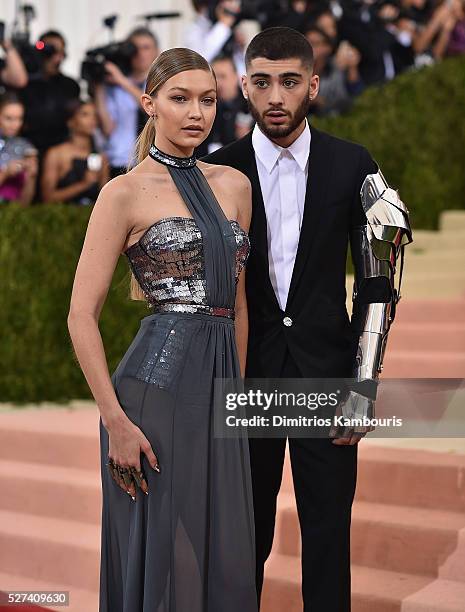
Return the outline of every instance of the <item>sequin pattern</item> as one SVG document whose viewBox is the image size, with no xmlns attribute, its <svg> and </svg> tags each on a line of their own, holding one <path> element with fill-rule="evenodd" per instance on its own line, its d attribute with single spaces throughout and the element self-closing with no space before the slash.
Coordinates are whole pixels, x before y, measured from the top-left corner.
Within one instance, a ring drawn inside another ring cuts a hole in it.
<svg viewBox="0 0 465 612">
<path fill-rule="evenodd" d="M 196 156 L 186 157 L 180 157 L 164 153 L 153 144 L 152 144 L 149 150 L 149 155 L 154 159 L 166 165 L 181 168 L 188 168 L 192 167 L 196 165 Z"/>
<path fill-rule="evenodd" d="M 152 224 L 136 243 L 130 246 L 125 252 L 134 275 L 138 281 L 150 307 L 155 307 L 160 304 L 184 304 L 210 306 L 219 306 L 207 304 L 205 270 L 202 241 L 202 237 L 194 219 L 186 217 L 169 217 Z M 250 252 L 250 242 L 247 234 L 236 221 L 230 221 L 236 240 L 236 284 Z"/>
<path fill-rule="evenodd" d="M 136 373 L 137 378 L 151 384 L 155 384 L 161 388 L 170 389 L 180 368 L 189 331 L 189 322 L 181 319 L 174 319 L 168 316 L 163 316 L 154 320 L 147 352 Z"/>
</svg>

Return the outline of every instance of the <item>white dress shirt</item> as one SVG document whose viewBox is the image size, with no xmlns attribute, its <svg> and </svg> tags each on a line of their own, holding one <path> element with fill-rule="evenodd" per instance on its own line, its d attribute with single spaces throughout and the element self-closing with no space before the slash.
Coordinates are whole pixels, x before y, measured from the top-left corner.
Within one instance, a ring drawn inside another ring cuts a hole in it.
<svg viewBox="0 0 465 612">
<path fill-rule="evenodd" d="M 285 311 L 300 233 L 303 215 L 308 173 L 308 162 L 311 138 L 308 122 L 306 121 L 304 130 L 290 146 L 285 148 L 274 143 L 255 126 L 252 135 L 252 142 L 255 153 L 260 184 L 266 213 L 269 268 L 270 279 L 281 309 Z"/>
<path fill-rule="evenodd" d="M 233 32 L 232 28 L 219 21 L 213 23 L 206 14 L 201 13 L 197 14 L 192 22 L 185 26 L 183 35 L 184 41 L 184 46 L 198 52 L 210 63 L 221 51 Z M 244 50 L 234 43 L 233 48 L 233 59 L 238 75 L 238 81 L 241 81 L 240 76 L 246 72 L 244 56 Z"/>
</svg>

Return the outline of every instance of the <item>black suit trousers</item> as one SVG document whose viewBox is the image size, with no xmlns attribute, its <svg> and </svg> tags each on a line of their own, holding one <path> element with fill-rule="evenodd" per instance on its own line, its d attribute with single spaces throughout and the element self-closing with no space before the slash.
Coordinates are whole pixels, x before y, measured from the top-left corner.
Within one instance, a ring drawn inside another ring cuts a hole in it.
<svg viewBox="0 0 465 612">
<path fill-rule="evenodd" d="M 304 603 L 304 612 L 350 612 L 351 607 L 350 536 L 351 509 L 356 487 L 358 445 L 335 445 L 328 438 L 289 438 L 289 447 L 293 479 L 302 540 L 302 591 Z M 253 485 L 256 541 L 257 571 L 257 593 L 260 601 L 264 572 L 264 564 L 271 551 L 275 527 L 276 499 L 281 485 L 286 439 L 249 438 Z M 301 374 L 288 351 L 280 374 L 282 378 L 300 378 Z"/>
</svg>

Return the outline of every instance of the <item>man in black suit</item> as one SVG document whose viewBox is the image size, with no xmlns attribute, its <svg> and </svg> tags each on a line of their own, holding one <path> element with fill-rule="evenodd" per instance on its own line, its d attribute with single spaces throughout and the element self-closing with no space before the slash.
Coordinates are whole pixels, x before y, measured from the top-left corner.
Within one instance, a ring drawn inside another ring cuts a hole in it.
<svg viewBox="0 0 465 612">
<path fill-rule="evenodd" d="M 263 30 L 251 42 L 246 53 L 247 75 L 243 77 L 243 92 L 256 123 L 254 130 L 241 139 L 203 158 L 206 162 L 234 166 L 250 178 L 253 191 L 253 208 L 250 230 L 251 250 L 247 266 L 246 287 L 248 300 L 249 332 L 246 378 L 326 378 L 355 376 L 363 381 L 360 394 L 367 414 L 372 414 L 373 401 L 372 384 L 380 370 L 388 327 L 397 297 L 390 273 L 409 229 L 403 205 L 393 190 L 385 190 L 386 201 L 377 196 L 386 186 L 376 164 L 364 147 L 331 136 L 307 125 L 308 104 L 318 95 L 319 77 L 313 74 L 313 50 L 303 35 L 289 28 L 279 27 Z M 357 470 L 357 443 L 371 426 L 333 432 L 333 438 L 289 438 L 290 455 L 302 540 L 303 597 L 305 609 L 314 612 L 350 612 L 350 525 Z M 286 438 L 250 438 L 250 446 L 256 530 L 257 590 L 260 599 L 265 562 L 271 550 L 275 525 L 276 499 L 281 484 Z M 345 272 L 349 235 L 358 276 L 352 323 L 346 309 Z M 397 205 L 398 231 L 395 238 L 381 226 L 375 213 L 390 200 Z M 391 256 L 389 262 L 372 257 L 372 246 L 377 240 Z M 382 329 L 369 328 L 373 319 L 383 322 Z"/>
</svg>

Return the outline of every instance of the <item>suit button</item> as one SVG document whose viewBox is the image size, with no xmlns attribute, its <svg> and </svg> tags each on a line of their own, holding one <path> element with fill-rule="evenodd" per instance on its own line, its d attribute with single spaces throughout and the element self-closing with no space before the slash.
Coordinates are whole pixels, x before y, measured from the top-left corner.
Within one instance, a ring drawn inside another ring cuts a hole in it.
<svg viewBox="0 0 465 612">
<path fill-rule="evenodd" d="M 292 326 L 293 322 L 291 318 L 287 316 L 283 318 L 283 321 L 284 325 L 288 327 Z"/>
</svg>

